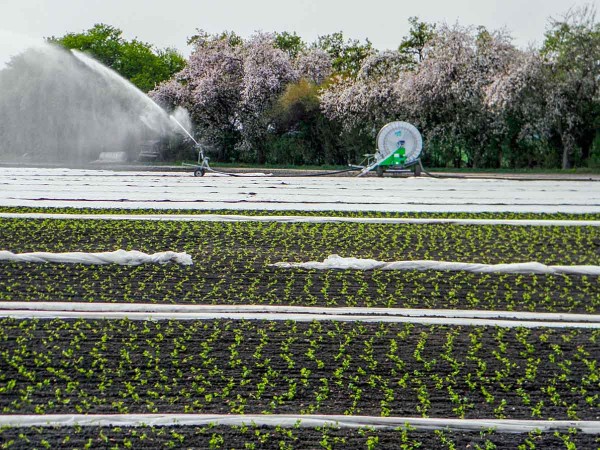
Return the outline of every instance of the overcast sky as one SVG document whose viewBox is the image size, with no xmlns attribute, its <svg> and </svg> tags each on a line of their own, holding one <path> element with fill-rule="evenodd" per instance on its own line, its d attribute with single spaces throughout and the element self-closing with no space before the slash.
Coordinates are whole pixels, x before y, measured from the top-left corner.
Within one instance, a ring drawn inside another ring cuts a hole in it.
<svg viewBox="0 0 600 450">
<path fill-rule="evenodd" d="M 482 0 L 284 0 L 90 0 L 0 0 L 0 29 L 36 38 L 62 35 L 68 32 L 82 32 L 97 23 L 106 23 L 122 29 L 126 38 L 137 38 L 161 48 L 174 46 L 187 56 L 190 50 L 185 39 L 193 34 L 198 27 L 212 33 L 230 30 L 247 37 L 255 31 L 295 31 L 306 41 L 311 42 L 321 35 L 343 30 L 345 36 L 363 40 L 368 37 L 376 48 L 381 50 L 396 48 L 407 31 L 408 18 L 414 15 L 428 22 L 446 22 L 451 24 L 457 21 L 462 25 L 484 25 L 489 29 L 508 28 L 519 47 L 541 43 L 549 17 L 559 17 L 574 5 L 591 4 L 600 5 L 600 0 L 506 0 L 500 1 Z"/>
</svg>

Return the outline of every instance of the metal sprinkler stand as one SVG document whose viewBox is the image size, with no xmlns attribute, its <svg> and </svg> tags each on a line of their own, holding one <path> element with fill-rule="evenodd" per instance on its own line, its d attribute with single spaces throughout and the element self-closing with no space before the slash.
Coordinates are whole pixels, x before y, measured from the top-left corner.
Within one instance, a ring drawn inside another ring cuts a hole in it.
<svg viewBox="0 0 600 450">
<path fill-rule="evenodd" d="M 207 171 L 212 171 L 209 165 L 209 158 L 205 156 L 200 144 L 196 143 L 195 147 L 198 152 L 198 160 L 197 164 L 182 163 L 183 166 L 194 167 L 194 176 L 199 177 L 204 176 Z"/>
<path fill-rule="evenodd" d="M 205 175 L 206 171 L 211 170 L 209 163 L 209 158 L 205 156 L 203 151 L 200 145 L 196 145 L 198 152 L 198 167 L 194 171 L 194 177 L 200 177 Z"/>
<path fill-rule="evenodd" d="M 201 146 L 198 142 L 186 128 L 172 115 L 169 115 L 170 119 L 194 142 L 195 148 L 198 152 L 198 163 L 194 164 L 182 163 L 182 165 L 187 166 L 195 167 L 194 176 L 198 177 L 200 176 L 204 176 L 207 171 L 212 170 L 209 165 L 209 158 L 205 156 L 203 150 Z"/>
</svg>

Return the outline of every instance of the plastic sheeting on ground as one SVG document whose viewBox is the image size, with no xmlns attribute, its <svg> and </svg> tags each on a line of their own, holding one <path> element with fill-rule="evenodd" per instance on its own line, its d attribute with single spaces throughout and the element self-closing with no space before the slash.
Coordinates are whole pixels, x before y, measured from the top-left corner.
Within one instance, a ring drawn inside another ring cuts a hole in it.
<svg viewBox="0 0 600 450">
<path fill-rule="evenodd" d="M 324 270 L 332 269 L 353 270 L 414 270 L 423 271 L 427 270 L 448 271 L 464 271 L 478 273 L 505 273 L 528 274 L 566 274 L 589 275 L 595 276 L 600 275 L 600 266 L 588 265 L 581 265 L 567 266 L 559 265 L 549 266 L 536 262 L 500 264 L 486 264 L 424 260 L 406 261 L 384 262 L 371 259 L 364 259 L 349 257 L 345 258 L 334 254 L 326 258 L 323 262 L 311 261 L 302 263 L 286 262 L 274 263 L 270 266 L 282 268 L 298 268 Z"/>
<path fill-rule="evenodd" d="M 161 264 L 174 263 L 182 265 L 192 265 L 193 263 L 191 256 L 185 252 L 181 253 L 170 251 L 148 254 L 138 251 L 126 251 L 121 249 L 116 251 L 95 253 L 79 252 L 56 253 L 42 252 L 20 253 L 14 253 L 5 250 L 0 252 L 0 261 L 5 261 L 37 263 L 61 263 L 99 265 L 111 264 L 126 265 L 157 264 Z"/>
<path fill-rule="evenodd" d="M 536 430 L 547 432 L 576 430 L 588 434 L 600 434 L 600 421 L 529 420 L 493 419 L 459 419 L 404 417 L 356 416 L 332 415 L 291 415 L 273 414 L 265 415 L 255 414 L 239 415 L 231 414 L 221 415 L 199 414 L 73 414 L 47 415 L 0 415 L 0 427 L 57 427 L 80 426 L 121 426 L 125 427 L 144 426 L 191 426 L 216 425 L 237 426 L 246 425 L 294 427 L 315 427 L 330 426 L 346 428 L 372 427 L 377 428 L 394 428 L 408 426 L 417 430 L 429 430 L 444 429 L 456 431 L 480 431 L 492 429 L 501 433 L 526 433 Z"/>
<path fill-rule="evenodd" d="M 218 312 L 156 312 L 106 311 L 97 312 L 93 311 L 21 310 L 8 310 L 0 310 L 0 317 L 8 317 L 16 319 L 73 319 L 112 320 L 158 321 L 171 320 L 256 320 L 260 321 L 333 322 L 393 323 L 415 323 L 427 325 L 480 326 L 511 328 L 521 328 L 600 329 L 600 322 L 577 322 L 491 319 L 474 318 L 431 317 L 376 315 L 315 314 L 307 313 L 294 313 L 284 314 L 280 313 Z"/>
<path fill-rule="evenodd" d="M 152 221 L 218 222 L 268 222 L 291 223 L 353 223 L 376 224 L 441 224 L 464 225 L 498 225 L 521 226 L 547 226 L 578 227 L 589 226 L 600 227 L 600 221 L 590 220 L 567 220 L 485 219 L 431 218 L 416 218 L 356 217 L 314 216 L 267 215 L 217 214 L 97 214 L 91 213 L 76 214 L 68 213 L 63 214 L 57 213 L 0 213 L 0 218 L 34 219 L 87 220 L 106 220 L 125 221 L 129 220 Z"/>
<path fill-rule="evenodd" d="M 290 210 L 314 210 L 416 212 L 483 212 L 600 213 L 600 185 L 595 176 L 585 176 L 586 181 L 541 179 L 534 181 L 487 179 L 444 179 L 420 177 L 401 178 L 307 177 L 219 177 L 215 176 L 193 177 L 192 172 L 120 172 L 85 170 L 16 168 L 0 168 L 0 206 L 61 207 L 181 209 Z"/>
<path fill-rule="evenodd" d="M 324 316 L 330 315 L 365 316 L 435 317 L 442 318 L 504 320 L 564 322 L 593 322 L 600 323 L 600 315 L 588 314 L 556 313 L 515 311 L 473 310 L 439 309 L 404 308 L 352 307 L 325 307 L 303 306 L 272 305 L 182 304 L 115 303 L 93 302 L 3 301 L 0 304 L 0 311 L 7 310 L 93 312 L 107 312 L 170 313 L 201 313 L 224 314 L 236 313 L 243 314 L 269 313 L 275 315 L 298 314 L 316 314 Z"/>
</svg>

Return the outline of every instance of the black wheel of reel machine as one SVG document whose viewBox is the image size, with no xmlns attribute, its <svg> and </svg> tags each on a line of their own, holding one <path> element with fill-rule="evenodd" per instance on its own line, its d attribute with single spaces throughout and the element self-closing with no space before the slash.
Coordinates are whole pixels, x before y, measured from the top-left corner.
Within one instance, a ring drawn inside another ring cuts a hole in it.
<svg viewBox="0 0 600 450">
<path fill-rule="evenodd" d="M 420 162 L 414 166 L 414 173 L 415 177 L 420 177 L 422 172 L 422 170 Z"/>
<path fill-rule="evenodd" d="M 199 168 L 194 171 L 194 176 L 197 177 L 201 177 L 205 175 L 206 171 L 204 168 Z"/>
</svg>

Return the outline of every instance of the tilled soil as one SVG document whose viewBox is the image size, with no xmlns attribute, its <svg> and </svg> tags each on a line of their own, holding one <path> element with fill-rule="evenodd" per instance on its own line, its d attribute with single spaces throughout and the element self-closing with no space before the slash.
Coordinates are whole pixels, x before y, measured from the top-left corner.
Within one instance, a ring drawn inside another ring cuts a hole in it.
<svg viewBox="0 0 600 450">
<path fill-rule="evenodd" d="M 270 449 L 306 449 L 329 448 L 334 449 L 357 448 L 397 449 L 404 448 L 434 449 L 438 448 L 514 450 L 521 447 L 554 450 L 567 448 L 566 443 L 574 444 L 577 449 L 592 449 L 600 446 L 600 439 L 594 435 L 578 433 L 537 433 L 521 434 L 485 432 L 479 433 L 469 432 L 398 430 L 343 429 L 335 428 L 305 428 L 279 429 L 275 427 L 233 427 L 219 426 L 209 427 L 176 426 L 170 427 L 113 428 L 103 427 L 19 428 L 0 429 L 0 441 L 11 444 L 9 448 L 16 450 L 38 448 L 100 448 L 134 448 L 138 449 L 187 448 L 205 449 L 210 448 L 245 449 L 265 450 Z"/>
<path fill-rule="evenodd" d="M 140 267 L 67 265 L 63 264 L 0 263 L 0 301 L 61 301 L 181 304 L 257 304 L 335 307 L 339 306 L 447 309 L 466 309 L 585 313 L 597 313 L 600 309 L 600 277 L 572 275 L 499 274 L 478 274 L 465 272 L 413 271 L 353 271 L 341 270 L 327 271 L 266 268 L 247 271 L 244 267 L 212 268 L 146 265 Z"/>
<path fill-rule="evenodd" d="M 5 319 L 1 321 L 0 379 L 3 391 L 0 402 L 3 413 L 187 413 L 247 413 L 336 414 L 484 418 L 600 420 L 595 361 L 598 356 L 599 331 L 564 329 L 512 329 L 485 327 L 423 326 L 408 324 L 320 323 L 249 321 L 178 321 L 158 322 L 119 320 L 23 320 Z"/>
<path fill-rule="evenodd" d="M 269 265 L 275 262 L 321 260 L 332 254 L 377 259 L 384 261 L 429 259 L 470 262 L 495 263 L 538 261 L 547 264 L 600 264 L 600 231 L 594 227 L 530 227 L 496 226 L 327 224 L 140 222 L 14 220 L 2 219 L 0 230 L 0 247 L 16 252 L 39 251 L 107 251 L 123 248 L 149 252 L 172 250 L 189 252 L 195 262 L 192 267 L 146 265 L 139 267 L 0 263 L 0 300 L 45 300 L 68 301 L 267 304 L 489 309 L 596 313 L 600 307 L 600 277 L 571 275 L 481 274 L 444 272 L 318 271 L 275 269 Z"/>
<path fill-rule="evenodd" d="M 232 321 L 27 320 L 0 319 L 0 406 L 3 414 L 96 413 L 292 413 L 487 418 L 599 420 L 598 331 L 567 329 L 507 329 L 491 327 L 316 322 Z M 600 277 L 565 275 L 485 274 L 438 272 L 324 271 L 276 269 L 268 265 L 276 262 L 320 260 L 332 254 L 384 260 L 432 259 L 490 263 L 538 261 L 547 264 L 600 264 L 600 236 L 598 228 L 423 225 L 257 224 L 160 223 L 2 219 L 0 229 L 0 248 L 15 251 L 107 251 L 122 248 L 149 252 L 169 250 L 190 252 L 195 263 L 192 267 L 143 265 L 138 267 L 0 263 L 0 301 L 144 302 L 178 304 L 260 304 L 513 310 L 597 313 L 600 306 Z M 568 448 L 571 443 L 582 449 L 598 447 L 598 437 L 579 433 L 510 434 L 431 432 L 408 430 L 296 429 L 286 430 L 263 427 L 143 427 L 125 428 L 69 427 L 61 428 L 12 428 L 0 430 L 0 442 L 15 448 L 51 447 L 132 448 L 186 447 L 203 448 L 364 448 L 377 444 L 377 448 L 401 448 L 402 444 L 421 444 L 421 448 Z"/>
<path fill-rule="evenodd" d="M 322 224 L 259 222 L 232 223 L 212 222 L 152 222 L 140 221 L 30 220 L 0 219 L 0 247 L 15 252 L 48 251 L 53 252 L 76 251 L 96 252 L 122 249 L 134 249 L 149 253 L 168 250 L 189 252 L 200 267 L 222 268 L 243 266 L 248 269 L 283 261 L 301 262 L 311 260 L 321 260 L 332 254 L 389 261 L 404 260 L 439 260 L 481 263 L 502 263 L 536 261 L 547 265 L 600 264 L 600 228 L 590 226 L 574 227 L 463 225 L 441 224 L 374 224 L 330 223 Z"/>
</svg>

